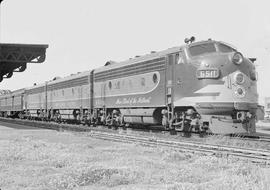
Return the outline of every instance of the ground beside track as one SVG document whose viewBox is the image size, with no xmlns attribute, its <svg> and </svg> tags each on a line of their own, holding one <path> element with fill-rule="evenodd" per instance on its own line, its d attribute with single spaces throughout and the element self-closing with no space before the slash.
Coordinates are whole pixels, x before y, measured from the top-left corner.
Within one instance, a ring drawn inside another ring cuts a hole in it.
<svg viewBox="0 0 270 190">
<path fill-rule="evenodd" d="M 35 127 L 27 126 L 26 125 L 14 124 L 6 122 L 4 122 L 0 121 L 1 130 L 2 129 L 9 129 L 9 130 L 13 129 L 24 130 L 28 129 L 28 130 L 32 129 L 33 130 L 43 130 L 43 129 Z"/>
<path fill-rule="evenodd" d="M 124 144 L 94 139 L 85 133 L 57 132 L 58 131 L 39 129 L 12 125 L 8 127 L 0 126 L 0 186 L 1 190 L 10 189 L 106 189 L 218 189 L 268 189 L 270 186 L 270 169 L 250 163 L 239 161 L 226 157 L 199 156 L 162 148 L 152 148 L 134 144 Z"/>
<path fill-rule="evenodd" d="M 269 136 L 270 138 L 270 121 L 258 121 L 256 124 L 256 128 L 257 134 L 265 136 Z"/>
</svg>

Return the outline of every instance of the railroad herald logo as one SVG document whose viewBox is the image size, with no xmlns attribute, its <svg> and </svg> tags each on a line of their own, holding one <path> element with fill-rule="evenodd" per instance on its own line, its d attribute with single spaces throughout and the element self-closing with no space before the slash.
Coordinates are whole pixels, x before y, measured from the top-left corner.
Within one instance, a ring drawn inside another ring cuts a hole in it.
<svg viewBox="0 0 270 190">
<path fill-rule="evenodd" d="M 131 105 L 134 104 L 141 104 L 150 103 L 151 99 L 151 97 L 146 98 L 146 97 L 138 97 L 133 98 L 119 98 L 116 100 L 116 104 L 124 105 L 127 104 Z"/>
</svg>

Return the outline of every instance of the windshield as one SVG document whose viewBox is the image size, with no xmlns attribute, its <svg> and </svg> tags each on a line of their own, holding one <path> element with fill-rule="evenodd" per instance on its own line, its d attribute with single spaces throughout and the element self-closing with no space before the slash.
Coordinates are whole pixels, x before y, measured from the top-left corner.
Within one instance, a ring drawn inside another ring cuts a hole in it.
<svg viewBox="0 0 270 190">
<path fill-rule="evenodd" d="M 212 53 L 217 51 L 214 43 L 207 43 L 203 44 L 196 45 L 189 47 L 189 51 L 192 57 L 193 56 L 197 56 L 209 53 Z"/>
<path fill-rule="evenodd" d="M 218 46 L 219 51 L 225 53 L 230 52 L 232 52 L 237 51 L 235 49 L 225 44 L 221 43 L 219 43 Z"/>
</svg>

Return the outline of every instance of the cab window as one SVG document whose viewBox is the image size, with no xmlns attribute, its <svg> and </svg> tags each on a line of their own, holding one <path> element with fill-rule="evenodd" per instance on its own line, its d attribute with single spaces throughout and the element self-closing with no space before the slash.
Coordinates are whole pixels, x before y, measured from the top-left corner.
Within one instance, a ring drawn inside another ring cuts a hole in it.
<svg viewBox="0 0 270 190">
<path fill-rule="evenodd" d="M 221 43 L 219 43 L 218 46 L 219 51 L 225 53 L 232 52 L 236 51 L 236 50 L 229 46 Z"/>
<path fill-rule="evenodd" d="M 203 44 L 196 45 L 189 47 L 189 52 L 191 56 L 197 56 L 205 54 L 212 53 L 216 52 L 216 48 L 214 43 L 207 43 Z"/>
</svg>

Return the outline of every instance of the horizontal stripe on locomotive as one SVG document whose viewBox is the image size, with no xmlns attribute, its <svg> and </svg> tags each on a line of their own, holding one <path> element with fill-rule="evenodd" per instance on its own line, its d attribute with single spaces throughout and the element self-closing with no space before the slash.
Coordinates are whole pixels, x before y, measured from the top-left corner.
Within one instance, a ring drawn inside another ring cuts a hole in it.
<svg viewBox="0 0 270 190">
<path fill-rule="evenodd" d="M 25 94 L 21 93 L 23 94 L 15 94 L 11 93 L 11 94 L 2 95 L 0 96 L 0 100 L 8 99 L 20 97 Z"/>
<path fill-rule="evenodd" d="M 90 100 L 90 98 L 76 98 L 72 99 L 68 99 L 56 100 L 51 101 L 53 100 L 48 100 L 48 105 L 49 103 L 60 102 L 66 102 L 75 101 L 79 101 Z"/>
<path fill-rule="evenodd" d="M 11 106 L 10 104 L 10 106 L 8 105 L 6 106 L 2 106 L 0 107 L 0 111 L 9 111 L 18 110 L 22 109 L 22 105 L 15 105 Z"/>
<path fill-rule="evenodd" d="M 53 100 L 55 101 L 48 100 L 47 105 L 48 107 L 52 106 L 52 104 L 62 103 L 66 103 L 68 105 L 65 107 L 68 107 L 73 103 L 75 102 L 78 109 L 79 106 L 87 104 L 87 107 L 90 103 L 91 99 L 87 98 L 77 98 L 75 99 L 69 99 L 57 100 Z M 28 107 L 36 107 L 45 106 L 45 101 L 41 102 L 37 101 L 28 101 L 27 104 Z"/>
<path fill-rule="evenodd" d="M 122 77 L 133 75 L 136 73 L 136 74 L 140 74 L 151 71 L 156 70 L 164 70 L 165 68 L 165 58 L 163 57 L 161 58 L 160 58 L 144 62 L 137 63 L 133 65 L 124 66 L 122 67 L 109 70 L 98 73 L 95 73 L 94 80 L 95 82 L 99 81 L 112 79 Z"/>
<path fill-rule="evenodd" d="M 19 106 L 23 104 L 21 102 L 17 102 L 17 103 L 8 104 L 4 105 L 0 105 L 0 109 L 4 107 L 6 107 Z"/>
<path fill-rule="evenodd" d="M 161 71 L 165 70 L 165 67 L 164 66 L 156 65 L 158 66 L 148 67 L 142 68 L 134 70 L 124 71 L 120 73 L 116 73 L 105 76 L 99 78 L 95 77 L 95 82 L 99 82 L 100 81 L 116 79 L 120 77 L 126 77 L 134 75 L 135 73 L 138 74 L 142 74 L 150 72 L 154 70 L 157 71 Z"/>
<path fill-rule="evenodd" d="M 94 94 L 94 98 L 114 97 L 132 95 L 147 94 L 155 90 L 159 84 L 161 79 L 160 73 L 157 71 L 154 71 L 143 74 L 139 74 L 128 77 L 117 78 L 117 79 L 105 81 L 105 83 L 103 82 L 99 82 L 95 83 L 94 89 L 95 93 Z"/>
<path fill-rule="evenodd" d="M 83 77 L 77 78 L 52 84 L 50 85 L 49 83 L 47 86 L 47 91 L 51 91 L 52 90 L 68 88 L 73 87 L 85 85 L 89 84 L 89 76 L 85 76 Z M 46 85 L 40 87 L 29 89 L 31 90 L 26 90 L 26 94 L 33 94 L 45 92 L 46 88 Z"/>
<path fill-rule="evenodd" d="M 15 107 L 8 106 L 10 107 L 1 108 L 0 111 L 20 111 L 24 109 L 20 106 L 13 106 Z"/>
<path fill-rule="evenodd" d="M 12 105 L 12 101 L 8 101 L 10 102 L 0 102 L 0 108 L 4 106 L 8 106 Z"/>
<path fill-rule="evenodd" d="M 139 108 L 159 108 L 161 107 L 165 109 L 167 105 L 165 104 L 161 104 L 151 105 L 151 107 L 144 105 L 127 105 L 129 106 L 125 105 L 113 105 L 109 106 L 105 104 L 101 105 L 94 105 L 93 107 L 94 109 L 98 109 L 102 108 L 103 109 L 104 107 L 108 109 L 112 109 L 119 108 L 123 109 L 130 108 L 134 109 Z"/>
</svg>

